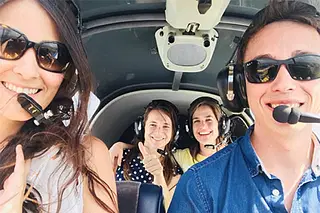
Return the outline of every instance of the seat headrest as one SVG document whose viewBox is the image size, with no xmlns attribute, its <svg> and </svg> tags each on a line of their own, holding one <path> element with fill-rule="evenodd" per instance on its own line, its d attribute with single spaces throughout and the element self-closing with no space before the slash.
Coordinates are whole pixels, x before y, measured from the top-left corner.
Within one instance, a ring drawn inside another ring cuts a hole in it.
<svg viewBox="0 0 320 213">
<path fill-rule="evenodd" d="M 116 181 L 117 188 L 118 200 L 119 209 L 120 213 L 165 213 L 163 202 L 163 196 L 161 187 L 153 184 L 136 182 L 132 181 Z"/>
</svg>

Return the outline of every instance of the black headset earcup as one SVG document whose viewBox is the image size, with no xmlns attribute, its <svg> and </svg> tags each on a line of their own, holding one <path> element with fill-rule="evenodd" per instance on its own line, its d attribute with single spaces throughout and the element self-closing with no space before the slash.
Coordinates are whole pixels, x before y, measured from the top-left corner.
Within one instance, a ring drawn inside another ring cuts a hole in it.
<svg viewBox="0 0 320 213">
<path fill-rule="evenodd" d="M 66 97 L 64 98 L 58 98 L 53 101 L 48 108 L 50 108 L 55 116 L 54 115 L 54 119 L 59 118 L 62 120 L 71 120 L 69 119 L 73 116 L 74 110 L 73 100 L 70 98 L 66 98 Z"/>
<path fill-rule="evenodd" d="M 219 136 L 222 137 L 223 141 L 223 143 L 228 143 L 230 142 L 229 138 L 231 137 L 231 120 L 225 115 L 224 115 L 220 118 L 219 123 L 219 127 L 218 125 L 219 131 Z"/>
<path fill-rule="evenodd" d="M 229 133 L 230 129 L 230 119 L 225 115 L 224 115 L 220 118 L 219 123 L 219 135 L 222 136 L 223 136 Z"/>
<path fill-rule="evenodd" d="M 144 137 L 144 133 L 143 118 L 142 116 L 139 116 L 137 120 L 135 121 L 134 125 L 134 129 L 136 136 L 139 140 L 143 141 Z"/>
<path fill-rule="evenodd" d="M 239 91 L 240 88 L 243 89 L 245 93 L 245 91 L 245 83 L 240 86 L 238 81 L 240 77 L 239 75 L 239 71 L 235 70 L 237 68 L 234 68 L 233 85 L 233 90 L 230 92 L 233 92 L 234 96 L 232 100 L 229 100 L 227 96 L 228 92 L 228 83 L 229 65 L 222 70 L 218 73 L 217 78 L 217 86 L 220 97 L 223 103 L 223 106 L 230 111 L 235 112 L 242 112 L 244 108 L 248 107 L 242 103 L 246 103 L 246 97 L 244 93 Z M 245 98 L 245 100 L 240 100 L 244 98 Z"/>
<path fill-rule="evenodd" d="M 175 133 L 172 143 L 176 143 L 178 141 L 180 134 L 180 128 L 178 127 Z"/>
<path fill-rule="evenodd" d="M 190 119 L 186 119 L 185 124 L 185 130 L 188 135 L 192 138 L 193 138 L 192 125 L 191 127 Z"/>
</svg>

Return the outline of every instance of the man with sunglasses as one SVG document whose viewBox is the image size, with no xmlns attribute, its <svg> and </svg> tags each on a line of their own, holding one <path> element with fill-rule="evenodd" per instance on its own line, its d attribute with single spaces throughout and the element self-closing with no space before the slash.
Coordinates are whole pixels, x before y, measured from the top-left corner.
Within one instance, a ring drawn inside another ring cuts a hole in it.
<svg viewBox="0 0 320 213">
<path fill-rule="evenodd" d="M 300 123 L 294 125 L 279 123 L 272 116 L 274 108 L 280 105 L 298 108 L 301 112 L 320 113 L 320 15 L 316 8 L 308 4 L 296 1 L 271 1 L 269 5 L 258 13 L 245 33 L 239 45 L 237 63 L 234 67 L 235 78 L 234 88 L 237 88 L 234 99 L 240 100 L 244 107 L 250 107 L 255 117 L 255 125 L 249 128 L 245 136 L 240 138 L 234 143 L 200 163 L 189 169 L 180 179 L 168 213 L 179 212 L 187 213 L 230 212 L 293 212 L 319 212 L 320 206 L 320 147 L 318 138 L 312 133 L 312 125 Z M 226 105 L 236 106 L 235 102 L 229 103 L 222 98 Z"/>
</svg>

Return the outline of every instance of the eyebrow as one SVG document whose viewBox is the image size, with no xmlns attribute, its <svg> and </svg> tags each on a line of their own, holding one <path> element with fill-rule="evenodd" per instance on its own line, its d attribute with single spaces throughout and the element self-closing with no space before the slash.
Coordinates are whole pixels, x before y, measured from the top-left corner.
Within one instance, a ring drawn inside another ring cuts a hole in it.
<svg viewBox="0 0 320 213">
<path fill-rule="evenodd" d="M 262 58 L 268 58 L 275 59 L 275 57 L 274 57 L 270 54 L 263 54 L 259 55 L 250 60 L 250 61 Z"/>
<path fill-rule="evenodd" d="M 309 54 L 319 54 L 315 52 L 314 52 L 299 50 L 297 50 L 292 53 L 292 57 L 300 55 Z"/>
<path fill-rule="evenodd" d="M 215 118 L 211 115 L 207 115 L 207 116 L 204 117 L 206 118 Z M 191 120 L 199 119 L 199 117 L 195 117 Z"/>
<path fill-rule="evenodd" d="M 154 121 L 149 122 L 153 124 L 158 124 L 158 122 Z M 164 125 L 171 125 L 169 123 L 165 122 L 164 121 Z"/>
<path fill-rule="evenodd" d="M 297 50 L 296 50 L 291 53 L 291 57 L 298 56 L 298 55 L 311 54 L 319 54 L 314 52 L 309 51 Z M 255 57 L 251 60 L 250 61 L 262 58 L 266 58 L 275 59 L 277 58 L 270 54 L 262 54 L 260 55 L 259 55 Z"/>
</svg>

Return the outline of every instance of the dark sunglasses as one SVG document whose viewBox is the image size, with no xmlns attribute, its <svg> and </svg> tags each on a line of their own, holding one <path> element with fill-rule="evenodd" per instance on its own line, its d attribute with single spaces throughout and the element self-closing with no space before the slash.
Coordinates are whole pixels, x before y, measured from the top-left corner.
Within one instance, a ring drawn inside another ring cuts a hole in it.
<svg viewBox="0 0 320 213">
<path fill-rule="evenodd" d="M 38 43 L 33 42 L 28 40 L 26 36 L 18 31 L 0 23 L 0 58 L 7 60 L 16 60 L 20 59 L 29 48 L 33 48 L 36 52 L 36 59 L 39 67 L 48 71 L 56 73 L 64 73 L 67 69 L 71 63 L 71 57 L 67 48 L 64 44 L 56 41 L 45 41 Z"/>
<path fill-rule="evenodd" d="M 320 78 L 320 55 L 305 54 L 307 55 L 301 55 L 297 56 L 284 60 L 279 60 L 264 58 L 253 60 L 248 62 L 243 65 L 245 75 L 247 79 L 250 83 L 264 83 L 273 81 L 276 77 L 282 64 L 285 66 L 289 73 L 292 79 L 300 81 L 308 81 Z"/>
</svg>

